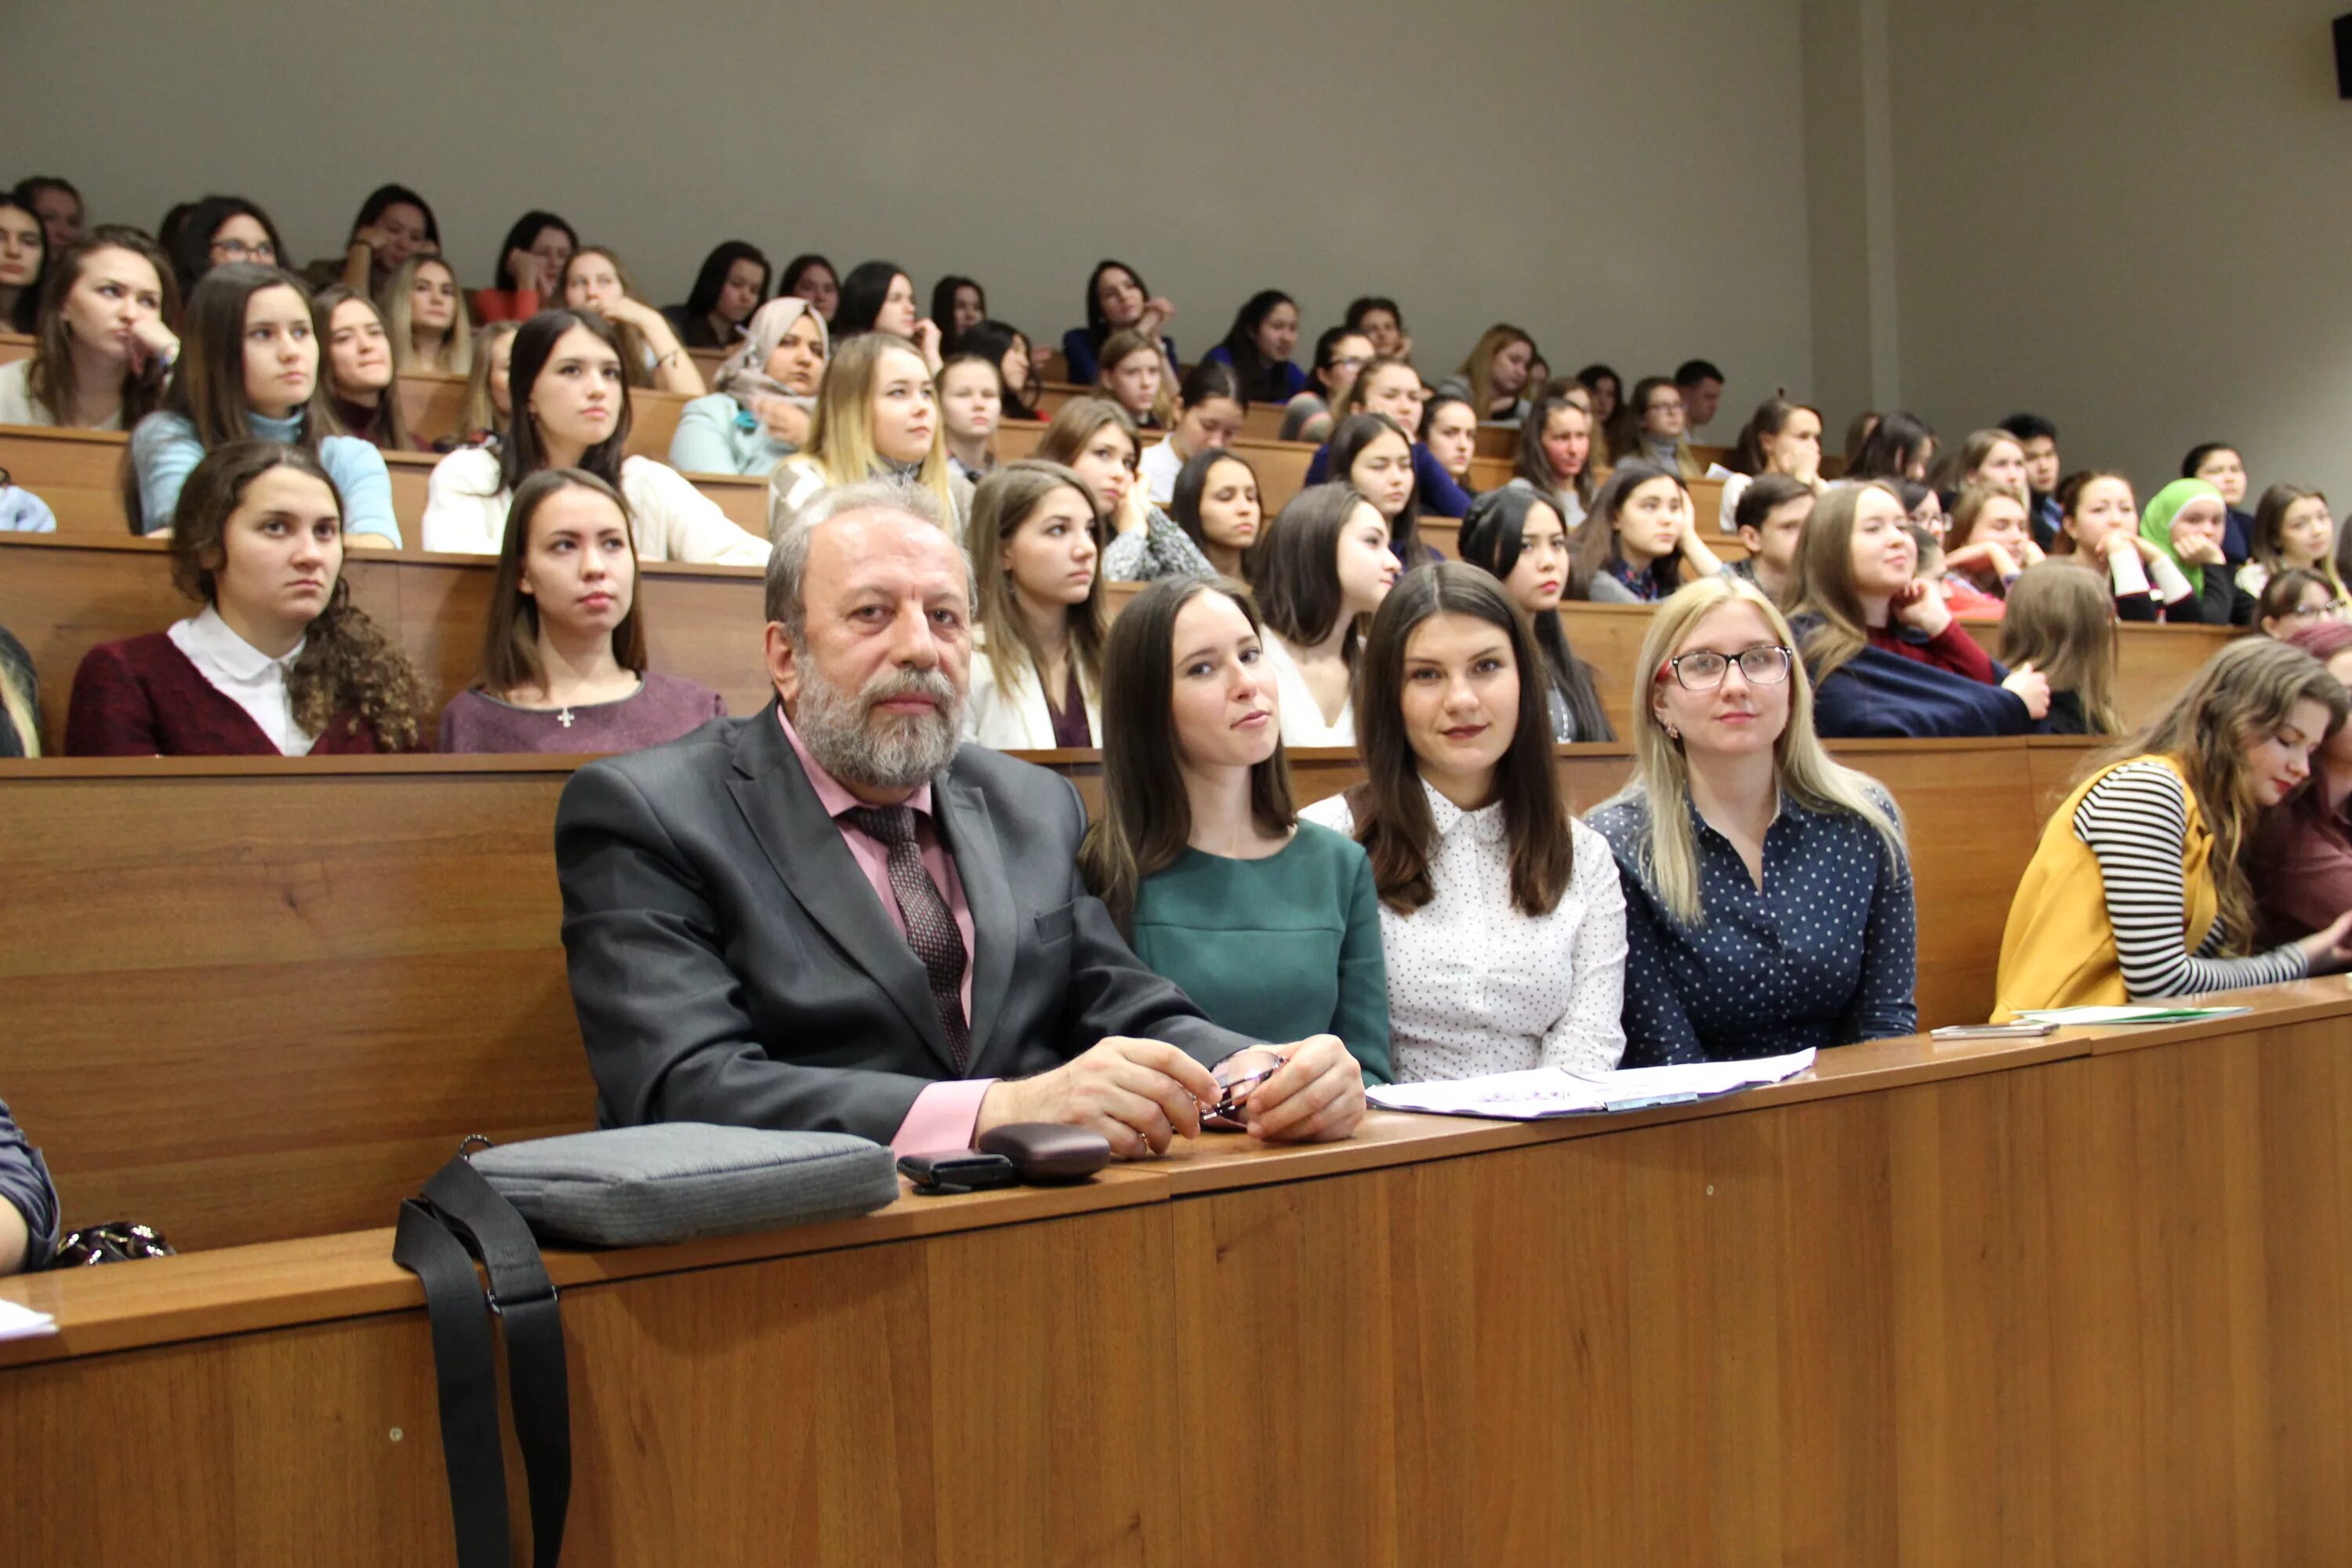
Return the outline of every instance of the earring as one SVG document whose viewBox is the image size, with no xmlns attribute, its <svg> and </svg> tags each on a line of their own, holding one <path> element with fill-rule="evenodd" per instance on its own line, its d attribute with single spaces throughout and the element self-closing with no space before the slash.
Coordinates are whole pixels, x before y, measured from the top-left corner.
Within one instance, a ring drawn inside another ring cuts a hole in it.
<svg viewBox="0 0 2352 1568">
<path fill-rule="evenodd" d="M 1669 738 L 1677 741 L 1682 738 L 1679 729 L 1668 724 L 1665 728 Z"/>
</svg>

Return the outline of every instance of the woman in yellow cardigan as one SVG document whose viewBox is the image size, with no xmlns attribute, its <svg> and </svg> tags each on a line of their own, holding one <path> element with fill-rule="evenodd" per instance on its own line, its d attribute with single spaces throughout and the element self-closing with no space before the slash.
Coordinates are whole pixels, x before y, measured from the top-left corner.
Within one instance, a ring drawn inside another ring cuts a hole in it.
<svg viewBox="0 0 2352 1568">
<path fill-rule="evenodd" d="M 2260 953 L 2252 952 L 2255 904 L 2242 857 L 2259 815 L 2306 784 L 2314 751 L 2347 719 L 2347 693 L 2318 661 L 2288 644 L 2248 638 L 2223 650 L 2146 731 L 2105 755 L 2051 818 L 2011 905 L 2000 956 L 1996 1018 L 2024 1009 L 2123 1004 L 2294 979 L 2352 966 L 2352 910 L 2311 937 Z"/>
</svg>

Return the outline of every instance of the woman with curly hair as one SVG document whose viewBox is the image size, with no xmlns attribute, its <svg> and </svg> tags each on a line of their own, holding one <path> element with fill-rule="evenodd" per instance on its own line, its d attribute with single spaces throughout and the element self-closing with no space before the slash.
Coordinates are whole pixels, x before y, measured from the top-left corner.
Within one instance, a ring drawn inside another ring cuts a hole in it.
<svg viewBox="0 0 2352 1568">
<path fill-rule="evenodd" d="M 170 559 L 174 584 L 203 609 L 163 631 L 98 646 L 84 658 L 74 678 L 65 739 L 68 755 L 306 755 L 408 751 L 418 747 L 421 696 L 417 676 L 404 655 L 352 604 L 345 579 L 342 500 L 317 457 L 300 446 L 248 440 L 217 446 L 187 476 L 173 516 Z"/>
</svg>

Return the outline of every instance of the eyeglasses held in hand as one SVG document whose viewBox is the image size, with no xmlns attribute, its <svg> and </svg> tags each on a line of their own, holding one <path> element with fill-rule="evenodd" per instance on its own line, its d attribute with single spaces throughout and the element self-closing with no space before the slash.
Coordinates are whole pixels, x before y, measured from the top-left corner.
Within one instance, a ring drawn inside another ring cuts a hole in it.
<svg viewBox="0 0 2352 1568">
<path fill-rule="evenodd" d="M 1736 662 L 1744 679 L 1752 685 L 1780 684 L 1788 679 L 1793 656 L 1790 647 L 1775 645 L 1763 645 L 1748 648 L 1731 658 L 1712 650 L 1695 650 L 1670 658 L 1665 662 L 1679 685 L 1689 690 L 1710 690 L 1721 686 L 1731 665 Z"/>
<path fill-rule="evenodd" d="M 1235 1100 L 1235 1091 L 1254 1086 L 1272 1077 L 1286 1064 L 1277 1062 L 1275 1066 L 1241 1075 L 1221 1085 L 1223 1091 L 1221 1099 L 1213 1106 L 1204 1106 L 1202 1112 L 1202 1121 L 1221 1120 L 1239 1123 L 1245 1120 L 1246 1100 Z"/>
</svg>

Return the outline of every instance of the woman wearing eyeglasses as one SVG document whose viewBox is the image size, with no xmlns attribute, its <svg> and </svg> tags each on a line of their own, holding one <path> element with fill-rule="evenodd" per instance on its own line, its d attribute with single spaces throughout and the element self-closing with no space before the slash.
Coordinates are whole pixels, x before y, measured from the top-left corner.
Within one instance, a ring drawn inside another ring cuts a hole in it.
<svg viewBox="0 0 2352 1568">
<path fill-rule="evenodd" d="M 1769 600 L 1746 583 L 1717 576 L 1683 586 L 1654 613 L 1637 667 L 1648 677 L 1632 712 L 1634 777 L 1588 819 L 1614 851 L 1625 893 L 1628 950 L 1622 1020 L 1627 1067 L 1754 1058 L 1915 1032 L 1916 926 L 1911 871 L 1895 805 L 1878 784 L 1830 760 L 1812 729 L 1812 691 L 1787 623 Z"/>
</svg>

